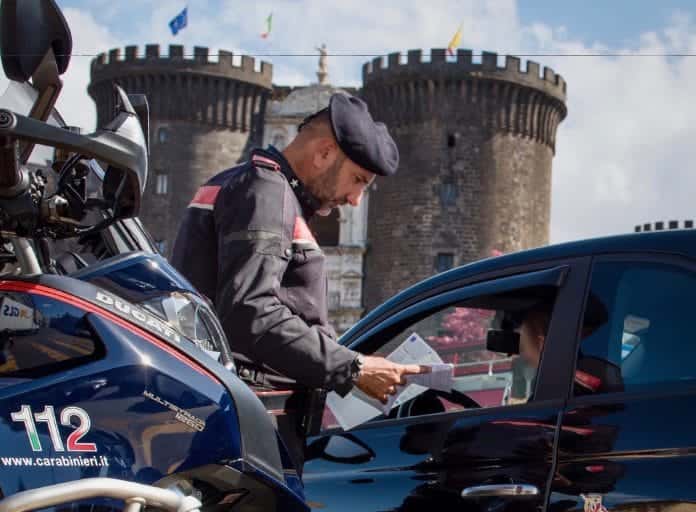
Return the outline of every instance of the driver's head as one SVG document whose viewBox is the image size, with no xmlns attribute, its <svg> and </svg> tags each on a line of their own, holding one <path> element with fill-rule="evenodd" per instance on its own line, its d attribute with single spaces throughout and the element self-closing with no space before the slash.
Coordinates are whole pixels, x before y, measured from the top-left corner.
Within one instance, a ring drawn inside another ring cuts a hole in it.
<svg viewBox="0 0 696 512">
<path fill-rule="evenodd" d="M 520 340 L 520 356 L 524 359 L 526 363 L 535 368 L 538 367 L 550 320 L 550 313 L 547 307 L 537 306 L 527 311 L 523 318 L 519 328 Z"/>
</svg>

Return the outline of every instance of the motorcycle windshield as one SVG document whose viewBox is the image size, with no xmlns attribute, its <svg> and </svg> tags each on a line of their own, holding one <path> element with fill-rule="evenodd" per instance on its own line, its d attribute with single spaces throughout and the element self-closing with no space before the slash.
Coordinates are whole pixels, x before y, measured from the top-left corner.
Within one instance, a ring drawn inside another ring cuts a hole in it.
<svg viewBox="0 0 696 512">
<path fill-rule="evenodd" d="M 27 82 L 22 83 L 10 80 L 0 98 L 0 108 L 9 110 L 21 115 L 28 116 L 32 109 L 38 98 L 38 91 Z M 36 145 L 29 158 L 28 163 L 38 165 L 46 165 L 46 161 L 52 161 L 54 149 L 48 146 Z M 67 125 L 57 110 L 53 109 L 46 123 L 55 126 L 63 127 Z"/>
</svg>

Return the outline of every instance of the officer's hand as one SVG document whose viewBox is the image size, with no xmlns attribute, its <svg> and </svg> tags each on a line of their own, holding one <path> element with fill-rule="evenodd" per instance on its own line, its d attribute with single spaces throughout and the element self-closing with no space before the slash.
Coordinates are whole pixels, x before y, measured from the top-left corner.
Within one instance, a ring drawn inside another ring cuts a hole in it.
<svg viewBox="0 0 696 512">
<path fill-rule="evenodd" d="M 384 358 L 380 357 L 364 356 L 363 363 L 356 386 L 367 395 L 379 400 L 383 403 L 387 402 L 389 395 L 396 394 L 397 386 L 406 384 L 405 376 L 409 375 L 427 373 L 431 370 L 428 366 L 414 365 L 403 365 L 394 363 Z"/>
</svg>

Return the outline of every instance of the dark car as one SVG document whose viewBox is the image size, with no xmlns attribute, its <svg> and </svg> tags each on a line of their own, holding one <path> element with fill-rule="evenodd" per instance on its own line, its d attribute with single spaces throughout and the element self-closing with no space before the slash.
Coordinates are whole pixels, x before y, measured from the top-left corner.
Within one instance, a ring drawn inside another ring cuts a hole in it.
<svg viewBox="0 0 696 512">
<path fill-rule="evenodd" d="M 696 497 L 696 230 L 670 230 L 574 242 L 486 259 L 434 276 L 406 290 L 371 312 L 342 337 L 342 343 L 367 354 L 387 354 L 415 332 L 447 363 L 454 364 L 455 386 L 449 393 L 430 389 L 407 402 L 345 432 L 326 408 L 320 434 L 309 439 L 304 474 L 307 498 L 313 508 L 329 511 L 447 510 L 528 511 L 691 510 Z M 544 308 L 551 314 L 538 368 L 517 354 L 521 319 L 533 309 Z"/>
</svg>

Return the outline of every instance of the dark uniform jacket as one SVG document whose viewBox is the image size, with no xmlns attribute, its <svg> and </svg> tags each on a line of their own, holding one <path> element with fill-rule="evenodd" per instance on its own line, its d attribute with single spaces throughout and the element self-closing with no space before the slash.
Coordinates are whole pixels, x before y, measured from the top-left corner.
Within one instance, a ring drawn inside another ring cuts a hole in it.
<svg viewBox="0 0 696 512">
<path fill-rule="evenodd" d="M 249 161 L 216 175 L 200 188 L 187 209 L 173 249 L 172 263 L 201 292 L 213 301 L 232 349 L 243 363 L 251 361 L 255 368 L 263 368 L 264 382 L 284 382 L 272 376 L 279 373 L 304 387 L 330 389 L 344 396 L 352 388 L 351 364 L 357 354 L 337 343 L 335 333 L 328 322 L 325 258 L 306 223 L 318 206 L 316 200 L 305 190 L 280 152 L 271 147 L 267 150 L 255 150 Z"/>
</svg>

